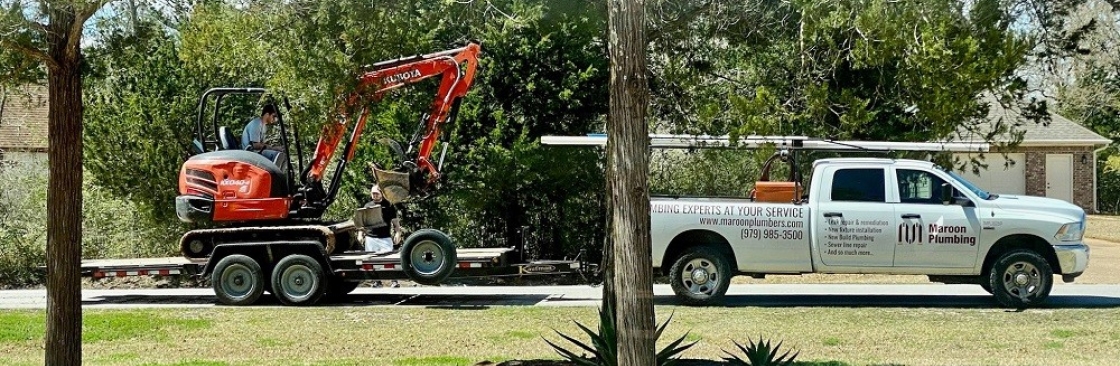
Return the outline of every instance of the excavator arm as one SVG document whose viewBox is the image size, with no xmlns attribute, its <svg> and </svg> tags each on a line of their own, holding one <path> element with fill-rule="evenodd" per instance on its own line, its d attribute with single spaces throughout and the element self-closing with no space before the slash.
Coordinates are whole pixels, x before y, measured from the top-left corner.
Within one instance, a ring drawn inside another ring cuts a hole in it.
<svg viewBox="0 0 1120 366">
<path fill-rule="evenodd" d="M 434 77 L 442 77 L 438 92 L 410 146 L 418 144 L 418 148 L 414 157 L 407 157 L 400 163 L 395 171 L 378 171 L 377 175 L 389 200 L 396 203 L 412 192 L 425 191 L 440 179 L 439 167 L 431 161 L 431 154 L 439 138 L 442 126 L 454 118 L 462 99 L 472 85 L 481 45 L 472 41 L 463 47 L 434 53 L 403 58 L 374 64 L 372 69 L 359 76 L 357 86 L 346 99 L 335 121 L 324 126 L 313 157 L 302 178 L 306 186 L 319 186 L 333 155 L 346 134 L 350 111 L 357 109 L 359 118 L 349 133 L 344 151 L 330 189 L 321 205 L 328 206 L 337 192 L 341 171 L 352 159 L 369 114 L 368 103 L 379 101 L 390 91 Z M 394 187 L 383 187 L 387 182 Z"/>
</svg>

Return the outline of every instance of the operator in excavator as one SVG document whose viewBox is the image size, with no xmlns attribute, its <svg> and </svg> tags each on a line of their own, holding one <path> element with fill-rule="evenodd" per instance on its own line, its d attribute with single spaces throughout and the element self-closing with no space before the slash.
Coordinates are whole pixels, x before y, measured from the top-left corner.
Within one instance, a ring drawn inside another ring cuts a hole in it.
<svg viewBox="0 0 1120 366">
<path fill-rule="evenodd" d="M 287 168 L 287 155 L 284 147 L 276 145 L 270 146 L 266 143 L 267 130 L 268 126 L 276 122 L 279 117 L 279 112 L 274 104 L 265 104 L 262 108 L 260 116 L 253 119 L 247 124 L 243 132 L 241 144 L 247 150 L 254 151 L 259 153 L 273 162 L 284 172 Z"/>
</svg>

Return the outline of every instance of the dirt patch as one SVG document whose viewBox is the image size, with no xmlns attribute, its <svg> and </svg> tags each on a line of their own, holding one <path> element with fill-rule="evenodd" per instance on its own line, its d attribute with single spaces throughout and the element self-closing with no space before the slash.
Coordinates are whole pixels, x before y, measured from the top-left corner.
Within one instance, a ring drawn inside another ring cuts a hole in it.
<svg viewBox="0 0 1120 366">
<path fill-rule="evenodd" d="M 1096 239 L 1086 239 L 1085 242 L 1090 248 L 1089 264 L 1085 273 L 1081 276 L 1077 278 L 1075 283 L 1088 284 L 1120 284 L 1120 242 L 1116 242 Z"/>
<path fill-rule="evenodd" d="M 1089 238 L 1105 240 L 1116 242 L 1120 242 L 1120 217 L 1112 216 L 1092 215 L 1094 216 L 1088 216 L 1085 237 Z"/>
</svg>

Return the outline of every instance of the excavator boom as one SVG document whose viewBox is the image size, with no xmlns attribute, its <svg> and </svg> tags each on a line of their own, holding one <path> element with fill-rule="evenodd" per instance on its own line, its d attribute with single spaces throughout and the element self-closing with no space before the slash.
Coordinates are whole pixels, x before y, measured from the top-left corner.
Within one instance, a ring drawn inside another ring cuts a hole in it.
<svg viewBox="0 0 1120 366">
<path fill-rule="evenodd" d="M 367 103 L 379 101 L 387 92 L 437 76 L 442 77 L 437 94 L 426 115 L 426 121 L 417 135 L 421 137 L 414 161 L 402 162 L 402 166 L 412 167 L 411 171 L 395 173 L 409 176 L 408 181 L 418 181 L 422 186 L 412 188 L 422 190 L 439 180 L 440 174 L 439 169 L 431 160 L 431 154 L 439 138 L 442 126 L 454 117 L 458 105 L 472 84 L 480 51 L 479 43 L 472 42 L 463 47 L 440 52 L 398 59 L 374 64 L 371 70 L 359 76 L 356 88 L 347 98 L 335 121 L 324 128 L 304 180 L 312 183 L 321 181 L 327 166 L 346 133 L 351 111 L 357 108 L 359 117 L 350 132 L 342 158 L 340 167 L 352 160 L 369 114 Z M 337 189 L 337 179 L 334 179 L 328 197 L 332 197 Z M 415 176 L 422 179 L 410 179 Z"/>
</svg>

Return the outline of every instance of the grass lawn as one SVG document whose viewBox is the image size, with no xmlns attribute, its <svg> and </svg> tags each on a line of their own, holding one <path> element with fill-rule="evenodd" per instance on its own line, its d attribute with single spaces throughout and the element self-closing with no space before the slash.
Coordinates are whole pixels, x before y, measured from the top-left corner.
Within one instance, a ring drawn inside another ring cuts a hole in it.
<svg viewBox="0 0 1120 366">
<path fill-rule="evenodd" d="M 368 306 L 364 307 L 173 309 L 163 310 L 86 310 L 84 316 L 83 365 L 472 365 L 482 360 L 558 359 L 541 337 L 575 349 L 552 332 L 554 328 L 582 340 L 586 339 L 571 320 L 596 328 L 596 309 L 588 307 L 497 307 L 471 310 Z M 764 336 L 800 352 L 801 366 L 892 365 L 1116 365 L 1120 354 L 1120 309 L 1033 309 L 1019 313 L 987 308 L 914 308 L 754 307 L 718 308 L 657 307 L 659 321 L 676 312 L 661 345 L 689 331 L 688 340 L 700 340 L 699 345 L 682 355 L 687 358 L 718 359 L 738 341 Z M 42 365 L 43 359 L 44 314 L 40 311 L 0 311 L 0 365 Z M 1076 283 L 1120 283 L 1120 217 L 1090 216 L 1086 242 L 1093 248 L 1089 270 Z M 929 283 L 925 276 L 841 275 L 806 275 L 802 276 L 773 276 L 761 281 L 740 276 L 735 283 Z"/>
<path fill-rule="evenodd" d="M 483 360 L 558 358 L 540 336 L 567 345 L 550 330 L 554 328 L 583 340 L 571 319 L 596 327 L 596 309 L 588 307 L 507 307 L 472 310 L 458 310 L 400 307 L 320 308 L 243 308 L 155 310 L 133 311 L 116 310 L 86 311 L 83 351 L 85 365 L 470 365 Z M 801 352 L 798 359 L 809 365 L 871 365 L 894 364 L 917 365 L 1113 365 L 1120 356 L 1120 323 L 1101 319 L 1120 319 L 1120 309 L 1040 309 L 1017 313 L 994 309 L 850 308 L 708 308 L 658 307 L 659 321 L 676 312 L 661 345 L 690 331 L 689 339 L 702 342 L 684 354 L 686 358 L 717 359 L 734 347 L 731 341 L 762 335 Z M 43 312 L 28 311 L 0 311 L 0 365 L 42 365 Z"/>
</svg>

